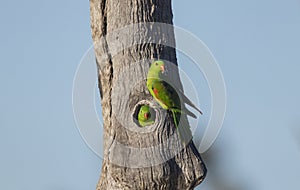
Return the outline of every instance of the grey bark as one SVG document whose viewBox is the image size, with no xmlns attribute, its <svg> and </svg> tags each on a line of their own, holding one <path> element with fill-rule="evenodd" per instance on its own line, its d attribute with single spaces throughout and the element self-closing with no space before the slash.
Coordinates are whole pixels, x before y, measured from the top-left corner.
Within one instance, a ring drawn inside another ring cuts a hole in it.
<svg viewBox="0 0 300 190">
<path fill-rule="evenodd" d="M 182 144 L 174 125 L 172 117 L 167 111 L 160 108 L 147 91 L 145 80 L 151 61 L 159 57 L 167 62 L 171 69 L 171 76 L 170 80 L 177 88 L 182 89 L 177 68 L 171 65 L 177 66 L 175 47 L 174 30 L 162 24 L 156 25 L 152 22 L 166 23 L 172 25 L 171 0 L 90 0 L 91 22 L 92 32 L 98 69 L 99 87 L 101 96 L 102 110 L 104 125 L 104 155 L 100 179 L 97 186 L 97 190 L 114 190 L 129 189 L 133 190 L 144 189 L 168 189 L 173 190 L 192 189 L 203 181 L 206 174 L 206 168 L 193 142 L 189 142 L 186 146 Z M 137 111 L 140 104 L 148 104 L 155 108 L 156 114 L 156 120 L 153 126 L 140 128 L 135 121 Z M 151 23 L 145 24 L 130 25 L 130 24 L 149 22 Z M 183 117 L 184 124 L 188 125 L 186 117 Z"/>
</svg>

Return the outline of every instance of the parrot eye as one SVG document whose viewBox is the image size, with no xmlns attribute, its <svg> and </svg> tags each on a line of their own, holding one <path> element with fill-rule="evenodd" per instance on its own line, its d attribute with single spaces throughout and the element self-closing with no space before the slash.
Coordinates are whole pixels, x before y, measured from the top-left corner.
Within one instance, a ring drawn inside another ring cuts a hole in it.
<svg viewBox="0 0 300 190">
<path fill-rule="evenodd" d="M 155 65 L 158 66 L 158 63 L 156 61 Z"/>
</svg>

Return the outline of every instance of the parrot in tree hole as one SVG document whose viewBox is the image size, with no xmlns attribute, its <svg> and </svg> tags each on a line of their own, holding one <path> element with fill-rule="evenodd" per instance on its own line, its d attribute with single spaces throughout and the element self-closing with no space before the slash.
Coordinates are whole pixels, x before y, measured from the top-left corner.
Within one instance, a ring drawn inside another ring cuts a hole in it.
<svg viewBox="0 0 300 190">
<path fill-rule="evenodd" d="M 143 127 L 154 124 L 155 118 L 155 114 L 148 105 L 142 105 L 140 108 L 138 115 L 138 120 L 139 124 Z"/>
</svg>

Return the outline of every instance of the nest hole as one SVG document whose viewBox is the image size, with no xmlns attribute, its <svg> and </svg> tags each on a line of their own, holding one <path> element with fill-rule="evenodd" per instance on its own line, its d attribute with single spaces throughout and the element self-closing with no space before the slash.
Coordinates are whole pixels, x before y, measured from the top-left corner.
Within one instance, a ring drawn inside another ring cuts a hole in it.
<svg viewBox="0 0 300 190">
<path fill-rule="evenodd" d="M 150 103 L 144 100 L 136 104 L 135 108 L 134 106 L 134 111 L 132 116 L 133 120 L 134 123 L 138 126 L 142 128 L 150 126 L 155 124 L 157 116 L 156 118 L 156 111 L 150 104 Z M 149 120 L 154 121 L 153 123 L 146 126 L 142 126 L 139 122 L 138 119 L 138 115 L 142 107 L 143 106 L 149 106 Z"/>
</svg>

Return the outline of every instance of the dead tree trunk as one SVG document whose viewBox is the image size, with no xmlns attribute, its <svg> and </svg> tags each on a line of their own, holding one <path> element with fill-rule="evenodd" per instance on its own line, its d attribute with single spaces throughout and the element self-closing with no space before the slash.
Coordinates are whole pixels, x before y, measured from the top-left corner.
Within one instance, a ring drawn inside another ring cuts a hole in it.
<svg viewBox="0 0 300 190">
<path fill-rule="evenodd" d="M 132 190 L 149 189 L 166 189 L 173 190 L 192 189 L 203 181 L 206 173 L 206 169 L 199 154 L 192 141 L 186 146 L 182 146 L 173 123 L 172 117 L 167 111 L 160 108 L 147 91 L 145 80 L 151 60 L 158 58 L 165 60 L 170 65 L 177 65 L 174 34 L 172 26 L 171 0 L 90 0 L 92 35 L 95 46 L 95 50 L 98 69 L 99 85 L 102 104 L 102 111 L 104 123 L 104 155 L 100 180 L 97 186 L 97 190 L 115 190 L 128 189 Z M 154 125 L 142 128 L 137 125 L 135 121 L 138 108 L 140 104 L 148 104 L 154 107 L 156 112 L 156 120 Z M 171 69 L 171 79 L 178 88 L 182 89 L 177 68 Z"/>
</svg>

